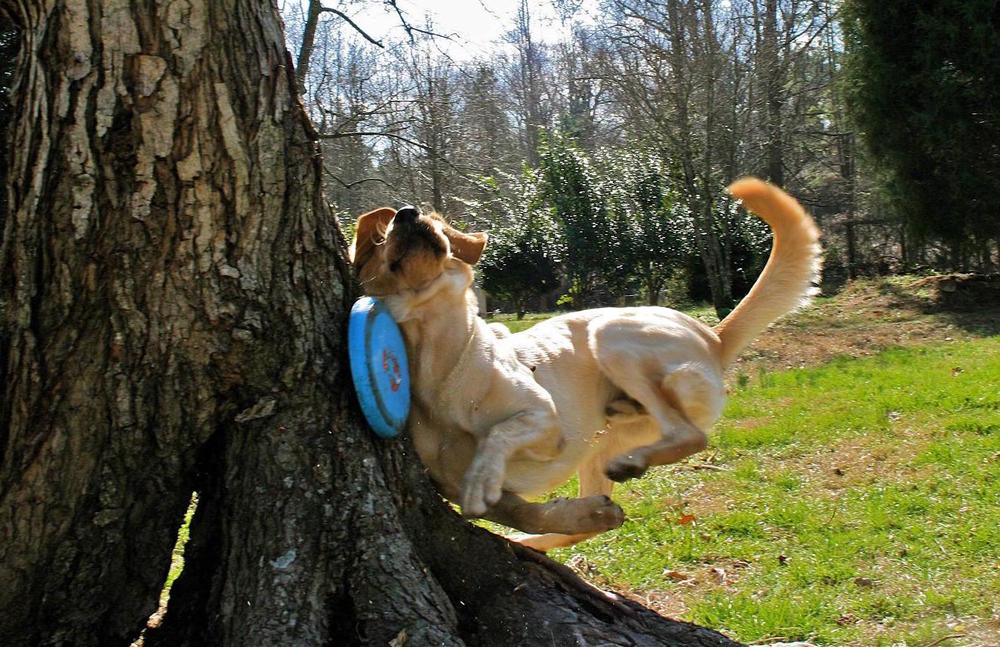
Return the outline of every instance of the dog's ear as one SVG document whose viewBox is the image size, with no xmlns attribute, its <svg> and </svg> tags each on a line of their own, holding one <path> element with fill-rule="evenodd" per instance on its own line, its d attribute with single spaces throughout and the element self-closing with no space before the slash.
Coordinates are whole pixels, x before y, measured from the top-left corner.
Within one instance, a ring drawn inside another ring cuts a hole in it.
<svg viewBox="0 0 1000 647">
<path fill-rule="evenodd" d="M 354 238 L 350 247 L 350 260 L 356 267 L 360 267 L 371 257 L 376 245 L 380 243 L 384 237 L 387 226 L 396 212 L 392 208 L 383 207 L 361 215 L 357 221 Z"/>
<path fill-rule="evenodd" d="M 475 233 L 465 233 L 453 228 L 449 225 L 445 224 L 443 231 L 444 235 L 448 238 L 451 248 L 452 255 L 470 265 L 476 264 L 480 258 L 483 252 L 487 242 L 487 235 L 481 232 Z"/>
</svg>

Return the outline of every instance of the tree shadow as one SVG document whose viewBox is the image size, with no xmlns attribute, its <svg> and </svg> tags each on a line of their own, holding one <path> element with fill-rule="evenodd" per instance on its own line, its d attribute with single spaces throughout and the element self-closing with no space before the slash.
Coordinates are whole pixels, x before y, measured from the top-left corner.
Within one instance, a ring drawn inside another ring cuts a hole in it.
<svg viewBox="0 0 1000 647">
<path fill-rule="evenodd" d="M 878 287 L 880 293 L 893 299 L 892 305 L 926 314 L 934 314 L 945 318 L 956 327 L 979 336 L 989 336 L 1000 335 L 1000 274 L 949 274 L 922 278 L 906 286 L 885 280 Z"/>
</svg>

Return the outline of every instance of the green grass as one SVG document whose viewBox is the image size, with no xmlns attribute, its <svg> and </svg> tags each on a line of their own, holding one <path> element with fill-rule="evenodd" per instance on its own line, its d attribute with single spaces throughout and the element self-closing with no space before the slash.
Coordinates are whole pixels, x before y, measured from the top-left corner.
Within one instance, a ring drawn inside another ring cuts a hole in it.
<svg viewBox="0 0 1000 647">
<path fill-rule="evenodd" d="M 173 551 L 169 573 L 160 597 L 160 607 L 165 608 L 169 599 L 170 591 L 174 582 L 184 569 L 184 549 L 189 539 L 191 521 L 197 506 L 197 493 L 193 493 L 192 497 L 181 526 L 178 530 L 178 534 Z"/>
<path fill-rule="evenodd" d="M 517 319 L 515 314 L 501 314 L 485 318 L 488 323 L 502 323 L 513 333 L 520 332 L 540 322 L 563 313 L 554 312 L 546 313 L 527 313 L 521 320 Z M 712 306 L 703 304 L 702 305 L 687 307 L 681 310 L 687 314 L 704 322 L 709 325 L 715 325 L 719 321 Z"/>
<path fill-rule="evenodd" d="M 560 313 L 528 313 L 521 319 L 517 319 L 515 314 L 500 314 L 486 319 L 490 323 L 494 323 L 498 322 L 503 324 L 514 333 L 522 331 L 536 324 L 559 314 Z"/>
<path fill-rule="evenodd" d="M 725 631 L 741 641 L 806 640 L 825 645 L 925 645 L 943 636 L 964 633 L 968 637 L 949 639 L 948 645 L 1000 644 L 1000 336 L 969 342 L 886 352 L 865 360 L 838 360 L 824 367 L 766 374 L 752 385 L 742 380 L 714 433 L 710 450 L 684 464 L 657 469 L 615 491 L 629 518 L 622 528 L 570 549 L 554 552 L 558 558 L 586 562 L 604 584 L 620 589 L 657 594 L 686 619 Z M 694 469 L 709 461 L 714 470 Z"/>
</svg>

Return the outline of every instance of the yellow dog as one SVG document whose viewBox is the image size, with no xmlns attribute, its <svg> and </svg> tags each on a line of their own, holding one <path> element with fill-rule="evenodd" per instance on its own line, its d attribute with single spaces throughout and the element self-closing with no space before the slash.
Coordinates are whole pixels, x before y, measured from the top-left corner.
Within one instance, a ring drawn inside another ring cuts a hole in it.
<svg viewBox="0 0 1000 647">
<path fill-rule="evenodd" d="M 811 294 L 820 266 L 819 230 L 798 203 L 776 187 L 750 177 L 734 183 L 729 191 L 771 226 L 775 237 L 768 263 L 747 297 L 714 329 L 676 310 L 658 307 L 600 308 L 557 316 L 513 336 L 479 319 L 472 289 L 473 269 L 486 244 L 486 235 L 458 232 L 436 214 L 422 215 L 412 208 L 375 210 L 359 217 L 351 254 L 365 292 L 382 299 L 404 332 L 414 393 L 408 428 L 420 457 L 445 496 L 459 503 L 465 515 L 487 518 L 528 533 L 514 539 L 540 550 L 571 544 L 622 524 L 623 510 L 610 500 L 614 482 L 642 475 L 651 466 L 673 463 L 706 447 L 706 430 L 719 418 L 725 401 L 723 371 L 768 323 L 798 306 Z M 579 474 L 579 498 L 537 502 L 525 500 L 561 485 L 575 473 Z"/>
</svg>

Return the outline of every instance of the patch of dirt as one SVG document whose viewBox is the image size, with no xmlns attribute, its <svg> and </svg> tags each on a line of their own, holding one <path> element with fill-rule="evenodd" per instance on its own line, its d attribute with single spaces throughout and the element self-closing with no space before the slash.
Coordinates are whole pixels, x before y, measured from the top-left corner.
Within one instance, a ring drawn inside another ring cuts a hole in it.
<svg viewBox="0 0 1000 647">
<path fill-rule="evenodd" d="M 569 558 L 566 564 L 584 579 L 607 594 L 618 595 L 634 600 L 640 603 L 664 617 L 679 619 L 685 617 L 688 609 L 681 594 L 664 590 L 640 590 L 628 586 L 623 582 L 612 582 L 601 572 L 600 568 L 581 554 L 576 554 Z M 672 580 L 665 574 L 665 579 Z"/>
<path fill-rule="evenodd" d="M 753 377 L 765 372 L 820 365 L 839 357 L 866 357 L 890 348 L 966 340 L 1000 333 L 1000 275 L 953 275 L 926 277 L 896 277 L 852 282 L 833 298 L 820 298 L 803 310 L 784 318 L 762 333 L 730 368 L 730 375 Z"/>
</svg>

